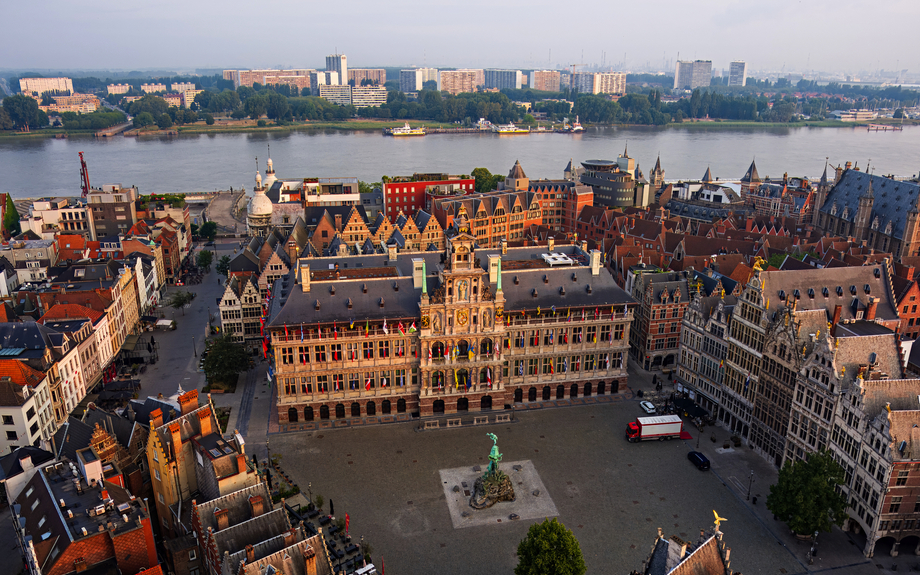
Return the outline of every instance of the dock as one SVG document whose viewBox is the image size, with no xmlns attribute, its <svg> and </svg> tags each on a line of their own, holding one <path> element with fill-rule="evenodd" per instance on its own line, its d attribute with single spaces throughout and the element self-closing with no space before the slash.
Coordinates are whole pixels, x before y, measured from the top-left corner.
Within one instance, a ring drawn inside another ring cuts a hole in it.
<svg viewBox="0 0 920 575">
<path fill-rule="evenodd" d="M 133 123 L 124 123 L 97 131 L 93 135 L 98 138 L 103 137 L 113 137 L 133 127 Z"/>
<path fill-rule="evenodd" d="M 881 131 L 885 132 L 890 131 L 903 131 L 903 125 L 871 124 L 868 124 L 867 131 Z"/>
</svg>

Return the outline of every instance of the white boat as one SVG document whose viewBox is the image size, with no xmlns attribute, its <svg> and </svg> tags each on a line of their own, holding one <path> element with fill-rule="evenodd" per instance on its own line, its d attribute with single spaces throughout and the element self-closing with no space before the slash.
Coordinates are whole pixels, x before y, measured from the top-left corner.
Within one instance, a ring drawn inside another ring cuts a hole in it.
<svg viewBox="0 0 920 575">
<path fill-rule="evenodd" d="M 506 124 L 492 124 L 492 132 L 500 134 L 525 134 L 529 133 L 529 129 L 516 126 L 512 123 Z"/>
<path fill-rule="evenodd" d="M 392 128 L 385 131 L 386 135 L 397 136 L 422 136 L 426 135 L 425 129 L 420 127 L 416 128 L 411 127 L 408 122 L 402 128 Z"/>
</svg>

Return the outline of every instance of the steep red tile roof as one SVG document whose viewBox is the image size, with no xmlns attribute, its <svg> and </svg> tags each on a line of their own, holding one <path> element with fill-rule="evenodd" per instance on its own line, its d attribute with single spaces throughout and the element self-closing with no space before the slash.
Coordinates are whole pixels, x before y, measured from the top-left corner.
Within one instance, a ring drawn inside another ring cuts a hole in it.
<svg viewBox="0 0 920 575">
<path fill-rule="evenodd" d="M 45 378 L 45 374 L 32 368 L 24 362 L 13 359 L 0 360 L 0 377 L 9 377 L 13 383 L 35 387 Z"/>
<path fill-rule="evenodd" d="M 77 304 L 69 304 L 57 303 L 50 308 L 37 322 L 44 324 L 47 320 L 77 319 L 88 318 L 94 323 L 103 317 L 105 313 Z"/>
</svg>

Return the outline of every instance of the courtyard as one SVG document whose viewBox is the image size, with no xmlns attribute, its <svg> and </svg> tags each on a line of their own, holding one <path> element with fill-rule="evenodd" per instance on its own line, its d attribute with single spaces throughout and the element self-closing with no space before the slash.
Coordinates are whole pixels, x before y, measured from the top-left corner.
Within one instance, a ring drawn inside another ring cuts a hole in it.
<svg viewBox="0 0 920 575">
<path fill-rule="evenodd" d="M 630 444 L 623 439 L 626 423 L 641 414 L 637 401 L 518 412 L 513 423 L 419 431 L 417 425 L 403 424 L 270 435 L 271 453 L 282 455 L 281 465 L 304 490 L 312 482 L 312 493 L 334 501 L 337 518 L 349 513 L 352 537 L 364 537 L 373 547 L 372 555 L 379 568 L 380 556 L 394 573 L 512 573 L 517 561 L 514 551 L 530 525 L 543 519 L 518 512 L 502 503 L 485 512 L 488 520 L 457 528 L 449 504 L 450 486 L 444 485 L 445 474 L 461 468 L 486 467 L 491 443 L 485 434 L 496 433 L 505 461 L 530 464 L 546 492 L 545 509 L 557 511 L 558 517 L 579 539 L 589 573 L 625 573 L 642 568 L 660 526 L 667 537 L 675 535 L 695 544 L 702 529 L 712 526 L 713 509 L 729 520 L 721 526 L 731 553 L 732 569 L 748 574 L 805 572 L 803 564 L 716 474 L 698 470 L 685 459 L 694 442 L 673 441 Z M 513 511 L 522 516 L 520 520 L 508 519 Z"/>
</svg>

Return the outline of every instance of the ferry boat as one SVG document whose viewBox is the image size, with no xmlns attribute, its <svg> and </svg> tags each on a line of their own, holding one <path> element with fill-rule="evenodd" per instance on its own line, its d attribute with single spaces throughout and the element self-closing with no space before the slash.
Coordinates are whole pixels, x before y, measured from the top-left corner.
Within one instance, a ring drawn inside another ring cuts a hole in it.
<svg viewBox="0 0 920 575">
<path fill-rule="evenodd" d="M 564 133 L 569 134 L 580 133 L 584 131 L 584 129 L 580 123 L 577 115 L 574 123 L 570 125 L 566 122 L 561 129 L 555 130 L 559 133 Z"/>
<path fill-rule="evenodd" d="M 492 132 L 500 134 L 527 134 L 530 132 L 529 129 L 516 126 L 512 123 L 506 124 L 492 124 Z"/>
<path fill-rule="evenodd" d="M 386 129 L 384 134 L 394 136 L 422 136 L 426 135 L 425 129 L 420 127 L 416 128 L 411 127 L 408 122 L 402 128 L 396 128 Z"/>
</svg>

